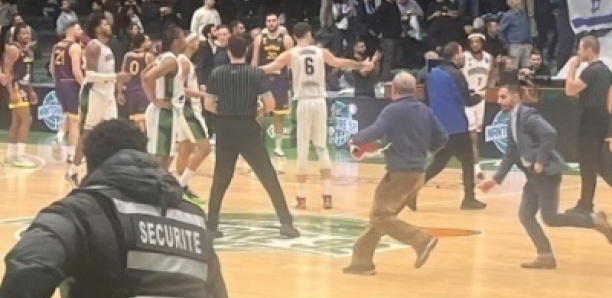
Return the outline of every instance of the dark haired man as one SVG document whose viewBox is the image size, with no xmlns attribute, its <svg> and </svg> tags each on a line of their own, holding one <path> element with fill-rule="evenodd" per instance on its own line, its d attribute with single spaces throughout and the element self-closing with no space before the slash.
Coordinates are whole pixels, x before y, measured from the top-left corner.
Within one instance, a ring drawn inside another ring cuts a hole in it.
<svg viewBox="0 0 612 298">
<path fill-rule="evenodd" d="M 297 123 L 297 162 L 298 172 L 297 176 L 298 188 L 296 209 L 306 209 L 305 185 L 310 141 L 314 144 L 319 163 L 322 185 L 323 208 L 332 209 L 331 170 L 331 163 L 327 146 L 327 113 L 325 68 L 327 64 L 337 68 L 354 69 L 365 69 L 371 70 L 374 64 L 368 59 L 362 62 L 334 57 L 329 51 L 313 45 L 312 27 L 307 23 L 303 22 L 295 25 L 293 31 L 294 36 L 297 41 L 297 46 L 279 55 L 273 62 L 262 67 L 266 73 L 272 73 L 280 70 L 287 66 L 291 67 L 293 82 L 293 96 L 298 102 L 296 111 Z"/>
<path fill-rule="evenodd" d="M 35 167 L 35 163 L 25 158 L 25 146 L 28 141 L 30 128 L 32 122 L 32 118 L 30 108 L 30 104 L 36 104 L 38 100 L 37 96 L 32 87 L 31 82 L 33 59 L 26 47 L 30 40 L 30 32 L 25 24 L 19 24 L 15 27 L 13 38 L 15 42 L 7 45 L 4 54 L 3 69 L 4 73 L 10 80 L 6 85 L 9 98 L 9 102 L 8 107 L 11 112 L 11 122 L 8 136 L 9 140 L 8 149 L 5 158 L 5 165 L 26 168 L 30 168 Z"/>
<path fill-rule="evenodd" d="M 149 139 L 148 148 L 149 153 L 155 155 L 162 164 L 168 168 L 176 151 L 175 146 L 180 127 L 179 123 L 185 101 L 185 77 L 188 71 L 182 68 L 177 57 L 185 49 L 185 34 L 181 28 L 173 24 L 168 24 L 163 31 L 161 38 L 161 53 L 153 63 L 142 72 L 142 81 L 145 93 L 152 104 L 148 106 L 145 112 L 147 135 Z"/>
<path fill-rule="evenodd" d="M 212 72 L 207 85 L 207 95 L 205 99 L 205 109 L 215 114 L 217 127 L 216 152 L 216 159 L 212 185 L 209 200 L 209 209 L 208 228 L 215 232 L 219 238 L 223 234 L 218 230 L 220 209 L 222 200 L 234 174 L 235 167 L 239 154 L 245 159 L 263 185 L 271 199 L 281 224 L 280 235 L 290 238 L 300 237 L 299 231 L 293 227 L 293 220 L 286 203 L 284 194 L 261 137 L 261 128 L 256 119 L 266 113 L 273 111 L 275 106 L 274 99 L 270 93 L 264 72 L 260 69 L 250 65 L 246 65 L 245 56 L 248 44 L 241 36 L 231 36 L 228 43 L 228 52 L 231 64 L 218 67 Z"/>
<path fill-rule="evenodd" d="M 146 152 L 147 139 L 135 126 L 124 120 L 110 120 L 97 124 L 84 141 L 84 154 L 87 159 L 87 173 L 80 186 L 65 198 L 43 209 L 5 258 L 6 270 L 0 289 L 0 297 L 50 297 L 61 282 L 70 278 L 67 296 L 74 297 L 197 297 L 224 298 L 228 297 L 218 258 L 213 248 L 212 239 L 206 230 L 204 214 L 200 208 L 181 199 L 182 193 L 179 182 Z"/>
<path fill-rule="evenodd" d="M 115 62 L 113 53 L 111 49 L 107 44 L 112 35 L 112 32 L 110 24 L 103 15 L 95 14 L 90 17 L 86 32 L 91 39 L 88 43 L 85 49 L 84 59 L 86 64 L 84 81 L 80 93 L 80 110 L 82 114 L 82 130 L 81 139 L 86 138 L 88 131 L 104 120 L 115 119 L 118 115 L 115 97 L 116 85 L 117 81 L 125 81 L 129 79 L 128 73 L 115 73 Z M 82 151 L 78 143 L 74 158 L 66 176 L 67 179 L 75 188 L 78 184 L 78 176 L 77 169 L 80 165 L 82 161 Z"/>
<path fill-rule="evenodd" d="M 559 201 L 559 191 L 565 162 L 559 153 L 554 149 L 557 136 L 556 130 L 533 108 L 524 106 L 520 103 L 520 89 L 516 86 L 504 86 L 499 89 L 497 101 L 502 111 L 510 115 L 510 124 L 508 128 L 508 146 L 498 170 L 492 179 L 483 182 L 482 189 L 487 191 L 497 184 L 501 184 L 513 165 L 517 165 L 525 174 L 527 178 L 527 182 L 524 187 L 519 213 L 520 221 L 537 249 L 537 257 L 535 261 L 522 264 L 522 268 L 533 269 L 556 269 L 556 263 L 550 243 L 535 216 L 539 210 L 545 224 L 552 227 L 570 227 L 594 229 L 603 234 L 612 245 L 612 229 L 607 220 L 606 214 L 602 212 L 589 214 L 575 213 L 559 214 L 557 209 Z"/>
<path fill-rule="evenodd" d="M 275 13 L 269 13 L 266 17 L 266 27 L 269 31 L 256 37 L 253 44 L 253 54 L 252 65 L 256 66 L 265 65 L 272 62 L 283 52 L 289 50 L 293 47 L 293 39 L 288 35 L 280 32 L 278 17 Z M 289 75 L 286 68 L 267 75 L 269 87 L 275 100 L 275 108 L 273 121 L 275 137 L 275 143 L 274 154 L 280 157 L 284 157 L 285 155 L 282 149 L 283 129 L 284 118 L 289 112 Z"/>
<path fill-rule="evenodd" d="M 466 107 L 473 106 L 467 80 L 460 70 L 464 62 L 463 48 L 456 42 L 451 42 L 443 48 L 442 57 L 445 61 L 439 66 L 431 70 L 427 80 L 426 94 L 430 107 L 449 135 L 449 139 L 444 148 L 436 153 L 432 162 L 427 168 L 425 180 L 429 181 L 441 172 L 446 166 L 453 155 L 461 161 L 463 179 L 464 197 L 460 209 L 469 210 L 484 209 L 487 205 L 475 199 L 474 152 L 466 115 Z M 417 209 L 416 198 L 408 202 L 408 207 L 413 210 Z"/>
</svg>

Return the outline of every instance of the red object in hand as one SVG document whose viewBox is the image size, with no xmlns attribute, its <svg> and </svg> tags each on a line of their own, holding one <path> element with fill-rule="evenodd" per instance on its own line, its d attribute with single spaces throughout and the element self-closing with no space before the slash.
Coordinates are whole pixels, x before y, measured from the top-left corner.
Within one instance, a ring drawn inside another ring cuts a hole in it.
<svg viewBox="0 0 612 298">
<path fill-rule="evenodd" d="M 350 145 L 350 148 L 351 154 L 355 159 L 360 160 L 364 158 L 376 156 L 380 155 L 381 153 L 389 147 L 389 145 L 385 146 L 386 147 L 381 148 L 379 144 L 375 143 L 369 143 L 360 146 Z"/>
<path fill-rule="evenodd" d="M 480 189 L 485 193 L 492 189 L 497 183 L 495 181 L 491 180 L 487 180 L 483 182 L 482 182 L 480 186 Z"/>
</svg>

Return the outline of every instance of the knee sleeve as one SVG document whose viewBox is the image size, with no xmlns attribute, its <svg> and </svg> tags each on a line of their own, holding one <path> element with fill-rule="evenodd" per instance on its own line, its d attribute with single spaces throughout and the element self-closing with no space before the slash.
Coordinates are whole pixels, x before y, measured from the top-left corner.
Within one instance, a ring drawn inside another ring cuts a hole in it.
<svg viewBox="0 0 612 298">
<path fill-rule="evenodd" d="M 331 167 L 331 163 L 328 149 L 325 147 L 316 147 L 316 151 L 319 163 L 320 169 L 324 170 L 325 169 L 330 169 Z"/>
</svg>

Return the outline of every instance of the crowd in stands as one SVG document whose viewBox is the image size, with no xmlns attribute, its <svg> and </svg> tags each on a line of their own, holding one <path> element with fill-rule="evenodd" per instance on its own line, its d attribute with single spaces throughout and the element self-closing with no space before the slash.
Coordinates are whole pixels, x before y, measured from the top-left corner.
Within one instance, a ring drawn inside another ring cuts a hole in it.
<svg viewBox="0 0 612 298">
<path fill-rule="evenodd" d="M 144 32 L 153 40 L 158 40 L 166 22 L 176 23 L 186 30 L 197 32 L 202 40 L 215 40 L 218 35 L 231 34 L 242 34 L 250 40 L 265 30 L 264 18 L 268 12 L 277 12 L 283 30 L 290 30 L 293 24 L 300 21 L 308 21 L 319 27 L 318 36 L 321 45 L 330 49 L 337 55 L 363 60 L 376 54 L 381 64 L 366 82 L 390 81 L 392 70 L 398 68 L 420 69 L 425 65 L 426 57 L 436 57 L 443 45 L 455 41 L 467 45 L 467 35 L 475 31 L 483 33 L 486 37 L 484 50 L 497 58 L 511 56 L 517 67 L 529 67 L 533 52 L 546 64 L 563 65 L 571 55 L 564 45 L 570 44 L 573 49 L 573 36 L 557 35 L 558 29 L 570 23 L 562 19 L 568 14 L 566 0 L 404 0 L 323 0 L 319 1 L 287 0 L 91 0 L 78 2 L 82 6 L 88 4 L 90 13 L 103 13 L 112 24 L 115 37 L 111 42 L 111 47 L 116 54 L 117 70 L 121 65 L 123 54 L 128 50 L 130 37 L 139 32 Z M 57 33 L 60 37 L 67 23 L 82 18 L 71 8 L 73 1 L 49 0 L 45 7 L 45 14 L 54 18 Z M 0 24 L 5 41 L 10 41 L 10 25 L 23 21 L 15 6 L 6 0 L 0 0 Z M 355 82 L 354 73 L 343 76 L 341 71 L 330 69 L 330 89 L 339 89 L 341 81 L 346 83 Z M 211 44 L 214 49 L 223 43 L 222 38 Z M 36 46 L 36 38 L 32 38 L 32 47 Z M 39 28 L 30 28 L 34 32 Z"/>
</svg>

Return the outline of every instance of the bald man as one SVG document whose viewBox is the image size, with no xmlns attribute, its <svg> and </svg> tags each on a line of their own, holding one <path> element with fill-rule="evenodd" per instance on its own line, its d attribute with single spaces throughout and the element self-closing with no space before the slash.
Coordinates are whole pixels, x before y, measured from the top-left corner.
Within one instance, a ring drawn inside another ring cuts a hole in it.
<svg viewBox="0 0 612 298">
<path fill-rule="evenodd" d="M 425 263 L 437 243 L 437 239 L 422 230 L 399 219 L 397 215 L 406 205 L 408 198 L 415 196 L 424 184 L 426 162 L 428 154 L 432 154 L 443 148 L 448 139 L 448 135 L 427 106 L 415 99 L 416 81 L 413 76 L 405 72 L 401 72 L 394 77 L 392 84 L 392 102 L 385 107 L 374 124 L 353 137 L 348 144 L 358 147 L 374 142 L 385 136 L 392 145 L 384 152 L 387 172 L 375 191 L 369 226 L 356 242 L 353 249 L 352 264 L 344 269 L 344 273 L 372 275 L 376 271 L 372 260 L 374 252 L 382 236 L 388 235 L 398 241 L 413 247 L 417 256 L 414 267 L 419 268 Z"/>
</svg>

